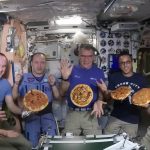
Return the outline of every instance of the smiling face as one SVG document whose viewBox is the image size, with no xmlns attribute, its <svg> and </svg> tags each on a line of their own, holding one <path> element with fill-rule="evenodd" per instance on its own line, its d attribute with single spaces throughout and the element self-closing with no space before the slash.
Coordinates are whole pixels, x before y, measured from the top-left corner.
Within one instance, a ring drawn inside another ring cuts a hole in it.
<svg viewBox="0 0 150 150">
<path fill-rule="evenodd" d="M 7 59 L 4 55 L 0 55 L 0 78 L 4 76 L 6 71 L 7 65 Z"/>
<path fill-rule="evenodd" d="M 32 73 L 37 77 L 39 77 L 43 75 L 44 75 L 45 71 L 46 64 L 46 60 L 45 55 L 41 54 L 35 54 L 33 57 L 31 64 L 32 69 Z"/>
<path fill-rule="evenodd" d="M 123 55 L 119 57 L 119 61 L 120 69 L 121 69 L 123 74 L 125 75 L 123 76 L 132 76 L 133 72 L 132 58 L 128 55 Z"/>
<path fill-rule="evenodd" d="M 82 48 L 79 53 L 79 62 L 81 66 L 82 67 L 88 69 L 92 67 L 94 60 L 94 53 L 92 49 L 90 49 Z"/>
</svg>

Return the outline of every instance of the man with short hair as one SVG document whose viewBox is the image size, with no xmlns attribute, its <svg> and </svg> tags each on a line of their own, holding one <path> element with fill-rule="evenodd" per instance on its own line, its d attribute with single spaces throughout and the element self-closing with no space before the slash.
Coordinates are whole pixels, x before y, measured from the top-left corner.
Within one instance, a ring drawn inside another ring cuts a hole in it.
<svg viewBox="0 0 150 150">
<path fill-rule="evenodd" d="M 28 140 L 32 142 L 32 146 L 35 148 L 38 144 L 39 140 L 41 134 L 46 134 L 51 135 L 53 136 L 57 134 L 57 128 L 56 123 L 54 117 L 52 113 L 52 103 L 53 97 L 58 100 L 59 96 L 59 92 L 56 85 L 56 80 L 54 76 L 52 75 L 47 76 L 45 73 L 46 69 L 46 58 L 45 54 L 39 52 L 32 55 L 31 60 L 31 73 L 26 73 L 21 77 L 22 76 L 17 76 L 15 84 L 13 88 L 13 94 L 15 99 L 19 96 L 22 106 L 21 106 L 23 109 L 23 105 L 22 100 L 26 93 L 30 90 L 34 89 L 39 90 L 45 93 L 48 97 L 49 102 L 48 106 L 41 111 L 36 113 L 31 114 L 29 117 L 25 118 L 25 135 Z"/>
<path fill-rule="evenodd" d="M 5 111 L 2 111 L 2 106 L 5 100 L 8 109 L 17 114 L 21 114 L 22 112 L 22 110 L 14 104 L 14 102 L 12 96 L 12 91 L 11 86 L 7 79 L 5 77 L 6 72 L 8 68 L 8 61 L 6 57 L 3 53 L 0 53 L 0 149 L 5 150 L 31 150 L 31 144 L 19 133 L 13 130 L 9 123 L 8 124 L 6 113 L 5 115 Z"/>
<path fill-rule="evenodd" d="M 137 135 L 140 112 L 137 106 L 133 105 L 131 101 L 131 97 L 133 94 L 139 90 L 147 85 L 145 79 L 141 74 L 133 72 L 133 68 L 132 61 L 133 61 L 131 55 L 127 52 L 122 52 L 119 56 L 119 60 L 120 72 L 114 73 L 109 76 L 109 80 L 108 89 L 103 81 L 100 82 L 102 83 L 98 83 L 100 89 L 105 93 L 106 97 L 110 100 L 110 93 L 111 91 L 116 89 L 121 86 L 129 86 L 131 89 L 131 94 L 132 95 L 122 101 L 116 100 L 114 100 L 113 109 L 113 110 L 109 119 L 108 124 L 106 127 L 105 132 L 109 134 L 112 133 L 118 134 L 120 132 L 128 132 L 126 133 L 130 135 L 128 136 L 134 137 Z"/>
<path fill-rule="evenodd" d="M 97 116 L 98 117 L 99 117 L 103 114 L 103 110 L 102 105 L 104 104 L 103 99 L 103 95 L 99 92 L 97 84 L 97 81 L 104 80 L 104 75 L 103 71 L 94 64 L 94 57 L 95 59 L 94 50 L 95 49 L 92 45 L 88 44 L 83 44 L 80 46 L 79 53 L 79 65 L 74 66 L 69 64 L 68 60 L 63 60 L 62 59 L 61 64 L 62 82 L 60 87 L 61 89 L 60 91 L 62 96 L 66 96 L 68 107 L 68 111 L 65 122 L 65 128 L 63 132 L 63 134 L 70 132 L 74 134 L 72 135 L 79 135 L 82 133 L 83 135 L 94 134 L 101 134 L 101 128 L 98 124 Z M 91 99 L 91 103 L 90 101 L 87 105 L 77 105 L 77 103 L 73 103 L 72 99 L 74 101 L 76 96 L 80 99 L 78 101 L 82 103 L 82 102 L 87 100 L 91 96 L 89 95 L 94 95 L 89 99 Z M 76 86 L 81 87 L 80 90 L 74 90 L 78 92 L 79 93 L 74 94 L 73 98 L 71 98 L 71 94 L 73 90 Z M 85 91 L 85 89 L 83 88 L 88 87 Z M 87 89 L 90 89 L 88 93 Z M 86 98 L 83 97 L 85 96 Z"/>
</svg>

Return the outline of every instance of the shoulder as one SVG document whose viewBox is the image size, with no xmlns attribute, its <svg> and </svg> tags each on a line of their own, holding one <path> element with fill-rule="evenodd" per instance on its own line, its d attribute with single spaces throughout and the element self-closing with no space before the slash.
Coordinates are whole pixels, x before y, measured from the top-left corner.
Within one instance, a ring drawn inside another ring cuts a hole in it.
<svg viewBox="0 0 150 150">
<path fill-rule="evenodd" d="M 81 69 L 80 65 L 73 65 L 72 72 L 72 73 L 78 71 L 80 71 L 82 68 Z"/>
<path fill-rule="evenodd" d="M 121 72 L 116 72 L 111 74 L 110 73 L 109 78 L 114 78 L 123 76 Z"/>
<path fill-rule="evenodd" d="M 140 73 L 135 73 L 135 71 L 133 75 L 139 77 L 145 77 Z"/>
<path fill-rule="evenodd" d="M 73 65 L 73 69 L 80 69 L 81 68 L 80 65 Z"/>
<path fill-rule="evenodd" d="M 11 86 L 8 80 L 6 79 L 2 79 L 1 82 L 2 80 L 1 84 L 3 84 Z"/>
<path fill-rule="evenodd" d="M 138 77 L 138 79 L 142 79 L 145 80 L 146 79 L 145 76 L 140 73 L 135 73 L 134 72 L 133 77 L 137 79 Z"/>
<path fill-rule="evenodd" d="M 92 68 L 90 68 L 99 72 L 103 72 L 103 70 L 102 69 L 97 67 L 97 65 L 93 64 Z"/>
<path fill-rule="evenodd" d="M 139 73 L 134 73 L 133 78 L 137 80 L 143 82 L 141 81 L 145 82 L 145 85 L 147 80 L 146 78 L 143 74 Z"/>
<path fill-rule="evenodd" d="M 11 90 L 11 86 L 10 82 L 6 79 L 2 79 L 1 86 L 2 86 L 4 90 Z"/>
</svg>

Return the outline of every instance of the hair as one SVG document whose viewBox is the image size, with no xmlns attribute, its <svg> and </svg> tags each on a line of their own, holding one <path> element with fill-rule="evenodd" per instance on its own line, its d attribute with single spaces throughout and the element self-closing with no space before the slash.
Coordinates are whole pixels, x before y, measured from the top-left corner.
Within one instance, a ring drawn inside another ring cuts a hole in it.
<svg viewBox="0 0 150 150">
<path fill-rule="evenodd" d="M 119 58 L 118 56 L 119 60 L 121 56 L 125 56 L 125 55 L 130 57 L 132 61 L 132 55 L 128 53 L 130 52 L 126 51 L 123 51 L 119 54 Z"/>
<path fill-rule="evenodd" d="M 9 63 L 7 57 L 4 55 L 6 54 L 0 53 L 0 56 L 5 57 L 6 61 L 6 68 L 5 72 L 2 77 L 7 79 L 9 74 Z"/>
<path fill-rule="evenodd" d="M 91 50 L 92 50 L 94 55 L 95 55 L 95 52 L 99 53 L 98 52 L 98 50 L 90 44 L 81 44 L 79 48 L 79 55 L 82 49 Z M 96 55 L 97 55 L 97 54 L 96 53 Z"/>
</svg>

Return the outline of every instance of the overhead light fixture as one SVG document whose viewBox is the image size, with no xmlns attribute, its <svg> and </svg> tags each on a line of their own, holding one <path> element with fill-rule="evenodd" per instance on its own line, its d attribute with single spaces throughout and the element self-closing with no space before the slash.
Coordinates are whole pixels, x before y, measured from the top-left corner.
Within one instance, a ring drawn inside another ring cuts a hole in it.
<svg viewBox="0 0 150 150">
<path fill-rule="evenodd" d="M 110 13 L 110 16 L 113 17 L 125 16 L 126 15 L 130 16 L 139 9 L 138 8 L 138 7 L 134 5 L 126 4 L 117 4 L 113 6 Z"/>
<path fill-rule="evenodd" d="M 80 16 L 75 16 L 71 17 L 67 17 L 61 18 L 55 21 L 57 25 L 65 25 L 63 26 L 72 25 L 80 25 L 82 22 L 82 20 Z"/>
<path fill-rule="evenodd" d="M 123 0 L 122 3 L 131 4 L 137 5 L 141 5 L 145 4 L 145 0 Z"/>
</svg>

